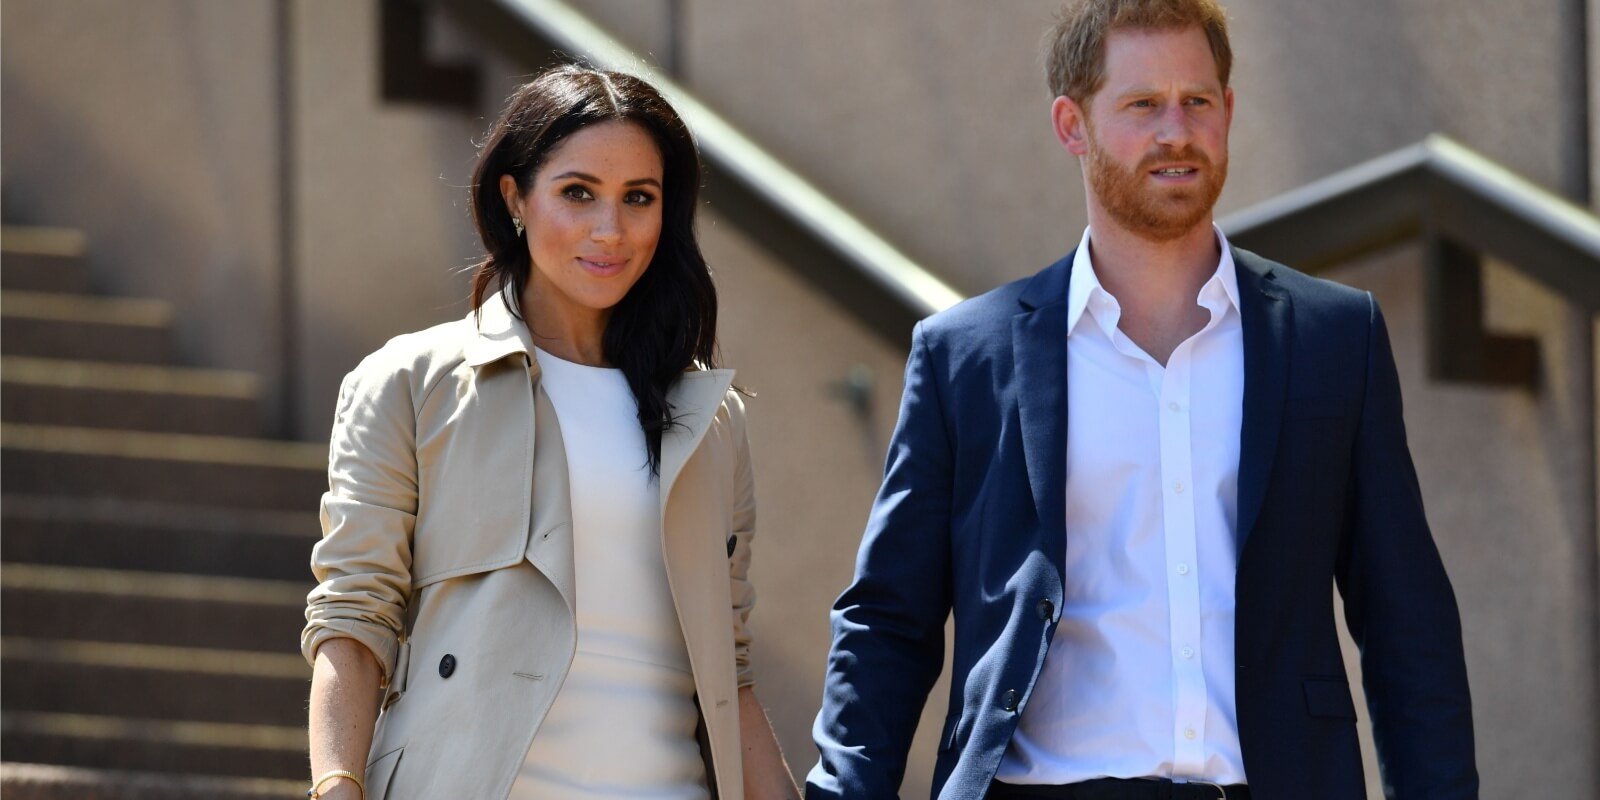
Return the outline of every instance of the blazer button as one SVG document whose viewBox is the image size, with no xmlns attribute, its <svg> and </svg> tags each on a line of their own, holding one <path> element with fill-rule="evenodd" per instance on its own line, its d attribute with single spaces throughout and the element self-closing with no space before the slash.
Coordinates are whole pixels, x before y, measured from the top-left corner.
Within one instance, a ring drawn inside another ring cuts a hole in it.
<svg viewBox="0 0 1600 800">
<path fill-rule="evenodd" d="M 1053 619 L 1054 613 L 1054 604 L 1049 598 L 1039 600 L 1036 609 L 1039 617 L 1047 622 Z"/>
<path fill-rule="evenodd" d="M 1018 705 L 1018 693 L 1014 690 L 1006 690 L 1002 696 L 1002 705 L 1004 711 L 1011 712 L 1016 712 Z"/>
<path fill-rule="evenodd" d="M 441 678 L 450 678 L 457 666 L 457 660 L 452 654 L 445 654 L 440 662 L 438 670 Z"/>
</svg>

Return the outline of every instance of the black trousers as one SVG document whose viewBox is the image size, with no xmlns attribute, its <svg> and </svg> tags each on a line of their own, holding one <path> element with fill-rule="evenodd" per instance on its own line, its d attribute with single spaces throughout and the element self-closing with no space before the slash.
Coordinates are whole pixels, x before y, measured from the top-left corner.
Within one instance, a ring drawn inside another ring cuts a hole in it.
<svg viewBox="0 0 1600 800">
<path fill-rule="evenodd" d="M 1241 785 L 1220 786 L 1203 783 L 1177 783 L 1162 779 L 1120 779 L 1104 778 L 1061 786 L 1015 785 L 994 781 L 986 795 L 987 800 L 1223 800 L 1251 800 L 1248 787 Z"/>
</svg>

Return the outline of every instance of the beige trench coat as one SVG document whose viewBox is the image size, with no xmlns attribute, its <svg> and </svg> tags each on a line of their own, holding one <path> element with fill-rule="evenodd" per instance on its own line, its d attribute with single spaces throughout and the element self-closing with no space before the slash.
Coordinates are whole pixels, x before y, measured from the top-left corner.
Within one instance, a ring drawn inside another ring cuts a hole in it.
<svg viewBox="0 0 1600 800">
<path fill-rule="evenodd" d="M 565 455 L 555 414 L 541 386 L 527 328 L 497 295 L 484 304 L 482 315 L 398 337 L 364 360 L 343 382 L 330 448 L 330 486 L 321 503 L 323 539 L 313 550 L 312 567 L 320 585 L 309 594 L 301 651 L 313 664 L 317 646 L 331 638 L 351 637 L 368 646 L 381 666 L 384 698 L 366 771 L 368 800 L 505 797 L 573 658 L 575 648 L 573 537 Z M 680 423 L 663 436 L 660 467 L 662 543 L 671 591 L 686 642 L 702 718 L 702 746 L 718 798 L 740 800 L 743 792 L 737 688 L 752 683 L 745 626 L 755 595 L 746 577 L 754 522 L 754 496 L 741 399 L 731 390 L 732 370 L 686 372 L 668 396 Z"/>
</svg>

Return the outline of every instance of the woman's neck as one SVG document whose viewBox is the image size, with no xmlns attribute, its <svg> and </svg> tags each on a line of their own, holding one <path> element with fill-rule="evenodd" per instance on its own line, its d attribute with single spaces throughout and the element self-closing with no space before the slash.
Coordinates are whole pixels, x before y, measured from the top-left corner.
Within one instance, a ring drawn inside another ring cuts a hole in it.
<svg viewBox="0 0 1600 800">
<path fill-rule="evenodd" d="M 589 309 L 558 295 L 559 291 L 552 287 L 536 287 L 531 280 L 520 298 L 525 323 L 536 346 L 559 359 L 589 366 L 606 367 L 612 366 L 605 358 L 603 339 L 611 309 Z"/>
</svg>

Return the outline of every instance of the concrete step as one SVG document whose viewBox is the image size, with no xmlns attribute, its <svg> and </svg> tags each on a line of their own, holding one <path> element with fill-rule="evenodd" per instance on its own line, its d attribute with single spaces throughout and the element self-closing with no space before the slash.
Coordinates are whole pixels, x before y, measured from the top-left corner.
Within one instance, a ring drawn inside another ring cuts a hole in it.
<svg viewBox="0 0 1600 800">
<path fill-rule="evenodd" d="M 0 718 L 0 749 L 9 761 L 121 770 L 271 778 L 305 781 L 308 773 L 306 732 L 303 727 L 148 720 L 59 713 L 9 712 Z M 295 791 L 303 798 L 304 784 Z"/>
<path fill-rule="evenodd" d="M 43 764 L 0 762 L 0 794 L 8 800 L 280 800 L 305 796 L 306 780 L 247 778 L 228 778 L 160 773 L 106 770 Z"/>
<path fill-rule="evenodd" d="M 0 227 L 0 290 L 66 293 L 85 293 L 89 291 L 89 277 L 85 260 L 86 238 L 80 231 L 72 229 L 9 225 Z"/>
<path fill-rule="evenodd" d="M 300 582 L 310 582 L 309 553 L 321 533 L 315 510 L 289 512 L 210 507 L 120 499 L 5 494 L 0 500 L 0 562 L 267 579 Z"/>
<path fill-rule="evenodd" d="M 124 363 L 160 364 L 169 361 L 170 306 L 163 301 L 7 290 L 0 294 L 0 354 Z"/>
<path fill-rule="evenodd" d="M 310 669 L 298 654 L 271 653 L 0 636 L 0 686 L 4 687 L 4 713 L 27 711 L 191 721 L 293 726 L 305 724 Z"/>
<path fill-rule="evenodd" d="M 0 482 L 9 493 L 68 495 L 78 497 L 117 497 L 147 501 L 243 508 L 307 511 L 316 509 L 322 493 L 327 489 L 325 445 L 241 438 L 4 423 L 0 425 Z"/>
<path fill-rule="evenodd" d="M 0 565 L 0 628 L 9 638 L 54 639 L 291 654 L 297 654 L 306 594 L 315 586 L 309 574 L 303 582 L 291 582 L 7 563 Z"/>
<path fill-rule="evenodd" d="M 251 436 L 260 434 L 259 381 L 253 373 L 144 365 L 8 356 L 0 359 L 0 418 L 6 422 L 216 435 Z"/>
</svg>

